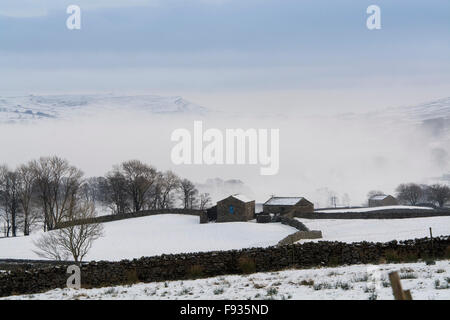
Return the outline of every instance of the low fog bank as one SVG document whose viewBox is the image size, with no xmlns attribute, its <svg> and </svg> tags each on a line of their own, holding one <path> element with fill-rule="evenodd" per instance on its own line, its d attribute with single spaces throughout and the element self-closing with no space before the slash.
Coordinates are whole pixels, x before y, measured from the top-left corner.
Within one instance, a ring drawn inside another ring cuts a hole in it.
<svg viewBox="0 0 450 320">
<path fill-rule="evenodd" d="M 416 123 L 404 121 L 400 118 L 396 121 L 385 121 L 379 118 L 363 117 L 318 117 L 306 116 L 299 113 L 286 116 L 261 117 L 256 114 L 241 114 L 211 113 L 203 116 L 179 115 L 156 115 L 135 111 L 122 112 L 117 111 L 68 120 L 45 120 L 32 124 L 0 124 L 0 163 L 6 163 L 12 167 L 40 156 L 57 155 L 66 158 L 84 171 L 86 176 L 103 175 L 115 165 L 125 160 L 136 159 L 152 164 L 160 170 L 170 170 L 199 184 L 207 191 L 210 184 L 214 202 L 221 196 L 220 188 L 207 179 L 218 178 L 225 180 L 235 179 L 244 182 L 239 188 L 254 197 L 257 202 L 264 202 L 271 194 L 290 196 L 301 195 L 309 198 L 318 206 L 327 206 L 330 195 L 336 195 L 342 205 L 361 205 L 366 199 L 367 192 L 374 189 L 392 194 L 398 184 L 406 182 L 426 183 L 450 171 L 448 156 L 450 147 L 446 136 L 437 137 Z M 260 165 L 174 165 L 171 160 L 171 149 L 176 143 L 171 141 L 171 134 L 175 129 L 184 128 L 192 132 L 195 119 L 203 121 L 204 130 L 214 128 L 222 130 L 239 128 L 280 129 L 280 165 L 278 174 L 271 176 L 260 176 Z"/>
</svg>

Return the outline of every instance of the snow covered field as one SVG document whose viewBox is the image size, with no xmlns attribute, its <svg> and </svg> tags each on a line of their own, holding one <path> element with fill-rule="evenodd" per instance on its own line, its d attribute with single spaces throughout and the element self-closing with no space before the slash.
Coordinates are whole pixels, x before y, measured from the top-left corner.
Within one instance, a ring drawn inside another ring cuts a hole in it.
<svg viewBox="0 0 450 320">
<path fill-rule="evenodd" d="M 433 232 L 433 236 L 450 235 L 450 217 L 431 217 L 427 218 L 395 219 L 316 219 L 318 220 L 296 218 L 303 223 L 311 230 L 321 230 L 323 235 L 323 240 L 350 242 L 368 241 L 379 242 L 385 242 L 393 240 L 403 240 L 427 237 L 429 236 L 429 227 L 432 227 Z M 301 240 L 304 241 L 312 241 L 310 240 Z"/>
<path fill-rule="evenodd" d="M 95 242 L 85 261 L 94 260 L 108 260 L 112 261 L 164 254 L 237 249 L 249 247 L 265 247 L 277 244 L 283 238 L 297 231 L 293 228 L 279 223 L 273 224 L 259 224 L 252 222 L 239 222 L 214 224 L 199 224 L 199 217 L 194 216 L 171 214 L 165 214 L 104 223 L 104 236 Z M 37 232 L 28 237 L 8 238 L 0 239 L 0 259 L 10 258 L 15 259 L 40 259 L 32 250 L 36 249 L 33 242 L 41 236 L 43 232 Z"/>
<path fill-rule="evenodd" d="M 344 209 L 346 208 L 340 209 L 332 209 L 318 210 L 315 212 L 322 213 L 339 213 L 352 212 L 356 213 L 361 212 L 366 212 L 377 211 L 388 210 L 397 209 L 395 210 L 401 209 L 405 210 L 406 209 L 410 209 L 408 210 L 414 209 L 419 210 L 417 209 L 424 210 L 435 210 L 432 208 L 428 207 L 408 206 L 400 205 L 396 205 L 394 206 L 372 207 L 362 208 Z"/>
<path fill-rule="evenodd" d="M 375 299 L 393 299 L 392 291 L 388 279 L 388 273 L 392 271 L 398 271 L 400 275 L 402 284 L 404 290 L 410 289 L 414 300 L 450 300 L 450 260 L 439 261 L 434 265 L 428 266 L 424 263 L 373 265 L 356 265 L 343 267 L 299 270 L 291 270 L 267 273 L 260 273 L 243 276 L 233 275 L 186 281 L 176 281 L 141 284 L 94 289 L 58 289 L 39 294 L 8 297 L 4 299 L 141 299 L 310 299 L 356 299 L 360 300 Z"/>
</svg>

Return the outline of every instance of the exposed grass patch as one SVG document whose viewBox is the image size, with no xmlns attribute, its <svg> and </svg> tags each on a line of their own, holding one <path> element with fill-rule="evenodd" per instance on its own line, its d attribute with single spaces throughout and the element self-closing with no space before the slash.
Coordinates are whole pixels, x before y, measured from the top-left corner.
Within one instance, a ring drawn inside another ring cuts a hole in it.
<svg viewBox="0 0 450 320">
<path fill-rule="evenodd" d="M 257 289 L 261 289 L 267 287 L 265 286 L 267 285 L 263 284 L 254 283 L 254 288 Z"/>
<path fill-rule="evenodd" d="M 444 253 L 444 258 L 449 259 L 450 259 L 450 246 L 447 246 L 447 247 Z"/>
<path fill-rule="evenodd" d="M 216 289 L 215 289 L 213 293 L 215 294 L 213 295 L 220 295 L 224 293 L 224 289 L 222 288 L 218 288 Z"/>
<path fill-rule="evenodd" d="M 336 289 L 339 288 L 343 290 L 348 290 L 352 288 L 350 284 L 348 282 L 344 282 L 340 281 L 336 283 L 335 287 Z"/>
<path fill-rule="evenodd" d="M 314 281 L 310 279 L 311 280 L 303 280 L 299 282 L 300 285 L 305 286 L 312 286 L 314 285 Z"/>
<path fill-rule="evenodd" d="M 139 277 L 138 277 L 136 269 L 130 269 L 125 272 L 126 284 L 135 284 L 140 282 Z"/>
<path fill-rule="evenodd" d="M 321 283 L 315 284 L 313 285 L 313 289 L 317 291 L 317 290 L 330 289 L 334 289 L 334 286 L 332 284 L 328 283 L 324 282 L 326 283 Z"/>
<path fill-rule="evenodd" d="M 277 294 L 278 293 L 278 289 L 274 287 L 270 287 L 272 288 L 267 289 L 266 295 L 269 296 L 273 296 Z"/>
<path fill-rule="evenodd" d="M 256 265 L 253 259 L 250 258 L 246 256 L 243 256 L 238 259 L 238 267 L 240 271 L 244 274 L 256 273 Z"/>
<path fill-rule="evenodd" d="M 340 264 L 340 260 L 339 257 L 335 256 L 331 256 L 333 257 L 330 257 L 328 261 L 328 265 L 333 267 L 334 266 L 338 266 Z"/>
<path fill-rule="evenodd" d="M 357 276 L 353 278 L 353 282 L 367 282 L 369 278 L 368 274 L 367 273 L 361 276 Z"/>
<path fill-rule="evenodd" d="M 399 252 L 395 250 L 387 250 L 385 253 L 386 262 L 389 263 L 411 262 L 413 262 L 418 261 L 419 257 L 418 257 L 417 253 L 407 252 Z"/>
<path fill-rule="evenodd" d="M 435 289 L 440 290 L 446 289 L 450 289 L 450 285 L 448 281 L 447 281 L 443 283 L 438 279 L 436 279 L 435 282 Z"/>
<path fill-rule="evenodd" d="M 400 279 L 417 279 L 418 277 L 418 275 L 417 274 L 412 272 L 407 272 L 409 273 L 401 273 L 400 275 Z"/>
<path fill-rule="evenodd" d="M 203 267 L 199 265 L 194 265 L 190 267 L 187 273 L 188 280 L 189 279 L 197 279 L 203 277 Z"/>
</svg>

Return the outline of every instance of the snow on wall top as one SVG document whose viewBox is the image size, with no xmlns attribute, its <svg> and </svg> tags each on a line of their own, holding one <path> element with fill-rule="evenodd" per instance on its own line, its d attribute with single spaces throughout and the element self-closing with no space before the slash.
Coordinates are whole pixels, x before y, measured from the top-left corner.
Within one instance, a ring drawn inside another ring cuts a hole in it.
<svg viewBox="0 0 450 320">
<path fill-rule="evenodd" d="M 268 200 L 265 204 L 268 205 L 294 205 L 296 204 L 304 198 L 302 197 L 272 197 L 272 198 Z"/>
</svg>

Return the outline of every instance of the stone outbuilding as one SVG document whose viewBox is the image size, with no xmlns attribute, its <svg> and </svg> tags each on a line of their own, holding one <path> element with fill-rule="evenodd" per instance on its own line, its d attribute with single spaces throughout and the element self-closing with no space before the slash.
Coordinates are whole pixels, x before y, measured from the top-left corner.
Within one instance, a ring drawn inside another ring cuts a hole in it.
<svg viewBox="0 0 450 320">
<path fill-rule="evenodd" d="M 398 205 L 399 204 L 397 199 L 394 197 L 390 195 L 377 195 L 372 197 L 371 197 L 368 202 L 370 208 L 371 207 L 387 206 Z"/>
<path fill-rule="evenodd" d="M 314 213 L 314 204 L 303 197 L 277 197 L 273 196 L 267 201 L 263 205 L 263 212 L 266 214 L 274 214 L 285 215 L 289 213 L 295 216 L 294 212 L 303 213 Z"/>
<path fill-rule="evenodd" d="M 249 221 L 255 218 L 255 201 L 249 199 L 243 195 L 237 194 L 228 197 L 222 200 L 217 202 L 217 222 Z"/>
</svg>

